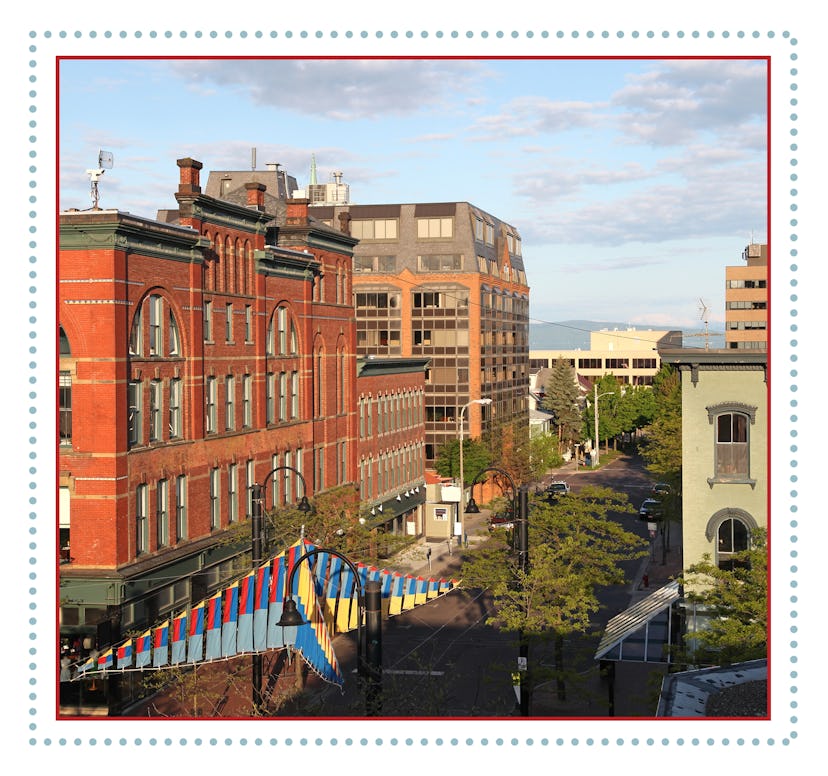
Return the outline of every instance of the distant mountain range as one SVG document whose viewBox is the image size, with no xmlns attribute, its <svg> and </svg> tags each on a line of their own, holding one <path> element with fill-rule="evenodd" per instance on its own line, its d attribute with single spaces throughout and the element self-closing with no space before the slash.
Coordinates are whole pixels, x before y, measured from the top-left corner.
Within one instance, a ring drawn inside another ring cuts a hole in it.
<svg viewBox="0 0 828 776">
<path fill-rule="evenodd" d="M 601 322 L 585 320 L 568 320 L 559 322 L 529 323 L 529 349 L 550 349 L 557 350 L 590 349 L 590 332 L 603 329 L 623 331 L 630 327 L 628 323 L 616 322 Z M 684 343 L 685 347 L 704 347 L 704 337 L 695 336 L 691 338 L 686 336 Z M 710 334 L 709 348 L 724 348 L 724 337 L 720 335 Z M 681 330 L 680 326 L 658 328 L 665 330 Z M 633 327 L 642 330 L 646 330 L 654 327 Z M 686 335 L 700 332 L 686 331 Z"/>
</svg>

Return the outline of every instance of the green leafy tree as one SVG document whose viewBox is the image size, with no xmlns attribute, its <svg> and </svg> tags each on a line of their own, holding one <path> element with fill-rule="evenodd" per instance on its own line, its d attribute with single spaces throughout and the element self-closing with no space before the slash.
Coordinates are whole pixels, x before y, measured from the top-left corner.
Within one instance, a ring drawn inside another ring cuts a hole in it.
<svg viewBox="0 0 828 776">
<path fill-rule="evenodd" d="M 554 414 L 553 423 L 557 433 L 559 453 L 570 447 L 572 443 L 580 440 L 582 425 L 579 403 L 579 389 L 574 369 L 568 361 L 558 360 L 554 365 L 552 372 L 546 387 L 546 394 L 543 400 L 542 406 Z"/>
<path fill-rule="evenodd" d="M 489 461 L 497 461 L 499 468 L 505 469 L 517 484 L 531 481 L 532 477 L 531 452 L 528 424 L 525 420 L 505 423 L 495 420 L 491 426 L 480 439 L 489 448 Z"/>
<path fill-rule="evenodd" d="M 733 569 L 721 569 L 713 563 L 709 554 L 688 569 L 680 581 L 684 586 L 686 598 L 705 614 L 705 626 L 691 634 L 695 643 L 686 658 L 688 663 L 700 665 L 728 664 L 767 657 L 768 619 L 768 558 L 765 530 L 759 529 L 752 534 L 750 548 L 734 555 Z"/>
<path fill-rule="evenodd" d="M 530 505 L 528 570 L 521 569 L 506 532 L 497 531 L 492 539 L 471 552 L 462 569 L 464 581 L 469 588 L 484 588 L 491 591 L 495 608 L 493 624 L 505 630 L 515 632 L 535 646 L 550 642 L 554 644 L 555 660 L 554 674 L 557 678 L 559 696 L 565 696 L 564 638 L 590 630 L 590 616 L 599 609 L 598 591 L 606 586 L 623 583 L 625 576 L 619 561 L 646 556 L 646 541 L 623 528 L 609 513 L 634 512 L 625 495 L 604 488 L 586 487 L 552 504 L 533 498 Z"/>
<path fill-rule="evenodd" d="M 480 439 L 463 439 L 463 475 L 468 485 L 477 473 L 490 465 L 492 459 L 487 445 Z M 453 440 L 446 443 L 439 448 L 435 466 L 437 473 L 444 477 L 459 478 L 459 440 Z"/>
<path fill-rule="evenodd" d="M 559 439 L 551 434 L 543 433 L 531 437 L 529 441 L 531 475 L 534 480 L 540 479 L 550 468 L 559 466 L 564 462 L 559 450 Z"/>
<path fill-rule="evenodd" d="M 675 492 L 679 491 L 681 483 L 682 459 L 682 430 L 681 385 L 679 372 L 669 365 L 664 365 L 654 379 L 653 388 L 654 408 L 653 421 L 646 429 L 646 434 L 640 445 L 642 454 L 649 471 L 662 481 L 669 483 Z"/>
</svg>

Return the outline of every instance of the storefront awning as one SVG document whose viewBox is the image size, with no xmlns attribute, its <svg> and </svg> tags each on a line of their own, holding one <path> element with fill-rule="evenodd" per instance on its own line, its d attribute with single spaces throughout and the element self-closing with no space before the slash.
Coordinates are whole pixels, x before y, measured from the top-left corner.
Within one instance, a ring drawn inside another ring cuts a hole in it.
<svg viewBox="0 0 828 776">
<path fill-rule="evenodd" d="M 671 608 L 673 603 L 680 598 L 679 583 L 675 580 L 660 588 L 614 617 L 609 621 L 595 655 L 595 660 L 639 662 L 652 662 L 667 663 L 671 662 L 668 648 L 671 641 Z"/>
</svg>

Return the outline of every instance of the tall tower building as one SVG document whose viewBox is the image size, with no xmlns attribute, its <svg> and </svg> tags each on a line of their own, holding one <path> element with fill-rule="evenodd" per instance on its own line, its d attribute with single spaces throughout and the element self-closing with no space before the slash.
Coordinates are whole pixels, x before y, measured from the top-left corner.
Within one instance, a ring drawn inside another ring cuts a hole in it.
<svg viewBox="0 0 828 776">
<path fill-rule="evenodd" d="M 745 248 L 742 257 L 745 263 L 742 265 L 726 267 L 726 322 L 725 341 L 727 349 L 767 349 L 768 297 L 768 246 L 764 244 L 751 244 Z"/>
</svg>

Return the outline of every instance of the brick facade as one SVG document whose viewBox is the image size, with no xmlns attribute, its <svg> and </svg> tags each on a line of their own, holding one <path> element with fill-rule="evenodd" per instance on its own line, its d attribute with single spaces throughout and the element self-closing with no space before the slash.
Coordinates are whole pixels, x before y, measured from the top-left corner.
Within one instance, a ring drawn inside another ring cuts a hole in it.
<svg viewBox="0 0 828 776">
<path fill-rule="evenodd" d="M 248 516 L 250 484 L 263 481 L 275 466 L 291 466 L 301 473 L 268 485 L 266 499 L 294 500 L 314 493 L 355 480 L 357 448 L 355 326 L 351 295 L 351 256 L 356 240 L 308 220 L 306 201 L 289 202 L 287 224 L 273 228 L 273 216 L 264 211 L 264 185 L 248 183 L 246 206 L 207 197 L 200 189 L 201 162 L 181 158 L 177 211 L 167 211 L 164 223 L 113 210 L 71 211 L 60 213 L 59 316 L 61 331 L 60 384 L 61 592 L 65 631 L 89 629 L 109 609 L 124 607 L 119 628 L 134 627 L 218 585 L 232 565 L 232 551 L 220 540 L 227 526 Z M 193 585 L 196 570 L 203 578 Z"/>
</svg>

